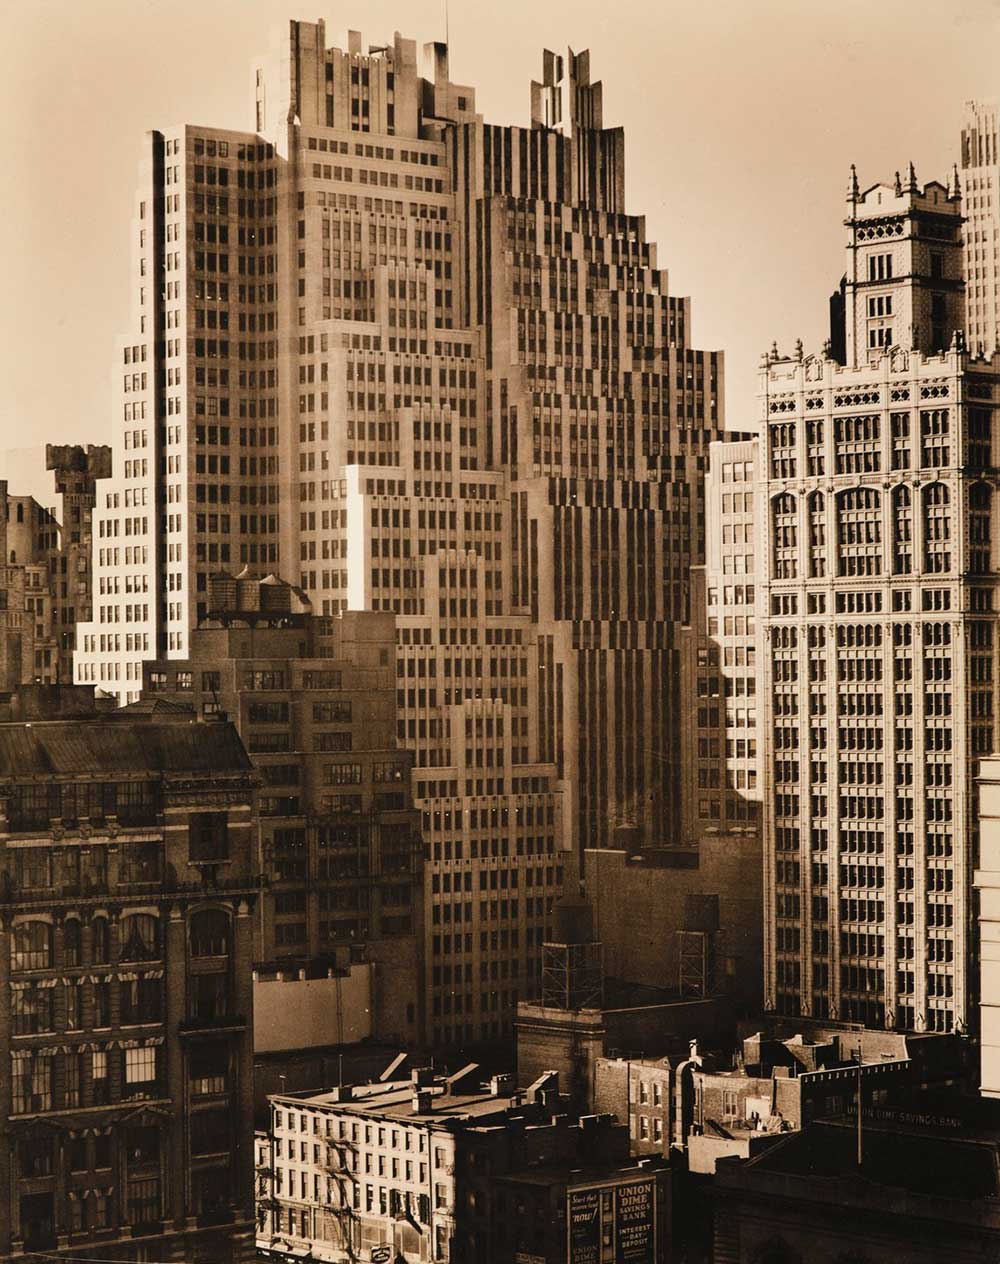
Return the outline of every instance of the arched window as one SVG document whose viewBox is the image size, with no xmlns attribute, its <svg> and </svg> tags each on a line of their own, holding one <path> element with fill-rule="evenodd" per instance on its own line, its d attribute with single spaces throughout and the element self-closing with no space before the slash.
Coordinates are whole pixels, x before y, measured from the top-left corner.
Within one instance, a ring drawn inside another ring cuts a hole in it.
<svg viewBox="0 0 1000 1264">
<path fill-rule="evenodd" d="M 970 570 L 976 574 L 987 574 L 992 569 L 991 548 L 991 523 L 992 489 L 985 483 L 977 483 L 969 488 L 969 522 Z"/>
<path fill-rule="evenodd" d="M 898 486 L 892 494 L 893 530 L 893 574 L 906 574 L 913 570 L 913 534 L 912 501 L 910 489 L 905 486 Z"/>
<path fill-rule="evenodd" d="M 228 956 L 230 948 L 230 921 L 226 913 L 217 909 L 208 909 L 195 913 L 190 920 L 190 938 L 191 956 L 196 958 Z"/>
<path fill-rule="evenodd" d="M 943 574 L 951 570 L 951 525 L 950 492 L 944 483 L 934 483 L 925 488 L 923 495 L 924 568 L 928 573 Z"/>
<path fill-rule="evenodd" d="M 149 914 L 133 914 L 121 918 L 120 960 L 128 962 L 154 960 L 159 956 L 159 926 L 157 918 Z"/>
<path fill-rule="evenodd" d="M 825 496 L 817 490 L 809 496 L 808 503 L 809 525 L 809 554 L 810 576 L 819 578 L 826 575 L 827 558 L 826 517 Z"/>
<path fill-rule="evenodd" d="M 52 928 L 49 923 L 38 921 L 30 921 L 17 924 L 13 930 L 11 969 L 16 971 L 45 969 L 53 966 L 52 941 Z"/>
<path fill-rule="evenodd" d="M 80 921 L 75 918 L 66 920 L 63 929 L 63 957 L 64 965 L 68 967 L 80 966 L 82 962 L 82 929 Z"/>
<path fill-rule="evenodd" d="M 782 493 L 773 500 L 773 539 L 774 579 L 794 579 L 797 575 L 797 507 L 795 497 L 788 493 Z"/>
<path fill-rule="evenodd" d="M 108 919 L 102 915 L 92 918 L 91 925 L 92 951 L 91 956 L 92 964 L 108 964 L 110 960 L 110 935 Z"/>
<path fill-rule="evenodd" d="M 846 490 L 837 496 L 838 574 L 842 576 L 875 576 L 881 574 L 882 541 L 881 498 L 878 491 L 866 487 Z"/>
</svg>

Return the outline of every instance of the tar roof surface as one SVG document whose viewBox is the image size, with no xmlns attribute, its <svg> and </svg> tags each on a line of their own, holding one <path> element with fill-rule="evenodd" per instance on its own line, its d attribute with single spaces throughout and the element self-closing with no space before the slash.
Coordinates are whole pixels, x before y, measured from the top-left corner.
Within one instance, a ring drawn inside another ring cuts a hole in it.
<svg viewBox="0 0 1000 1264">
<path fill-rule="evenodd" d="M 119 773 L 239 772 L 251 770 L 252 764 L 231 723 L 191 724 L 116 721 L 110 722 L 83 720 L 0 724 L 0 779 L 86 774 L 105 775 Z"/>
<path fill-rule="evenodd" d="M 424 1091 L 407 1080 L 354 1086 L 350 1098 L 340 1100 L 334 1091 L 312 1095 L 304 1098 L 280 1098 L 286 1106 L 311 1107 L 331 1107 L 339 1111 L 363 1115 L 372 1114 L 409 1122 L 485 1117 L 501 1114 L 509 1108 L 524 1104 L 519 1098 L 492 1095 L 487 1087 L 474 1093 L 445 1094 L 431 1093 L 432 1108 L 427 1111 L 413 1112 L 413 1098 Z"/>
</svg>

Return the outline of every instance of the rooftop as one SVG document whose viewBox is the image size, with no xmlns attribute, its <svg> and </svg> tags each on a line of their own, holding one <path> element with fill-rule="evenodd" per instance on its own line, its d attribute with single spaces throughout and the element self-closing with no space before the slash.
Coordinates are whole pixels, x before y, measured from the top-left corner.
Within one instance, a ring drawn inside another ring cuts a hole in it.
<svg viewBox="0 0 1000 1264">
<path fill-rule="evenodd" d="M 277 1104 L 323 1109 L 334 1109 L 339 1113 L 367 1116 L 371 1115 L 410 1122 L 460 1121 L 477 1120 L 499 1115 L 524 1104 L 524 1094 L 497 1096 L 485 1085 L 475 1092 L 455 1093 L 443 1092 L 439 1083 L 425 1089 L 406 1079 L 352 1086 L 347 1096 L 343 1090 L 333 1089 L 321 1093 L 302 1095 L 272 1095 L 271 1100 Z M 414 1099 L 419 1095 L 431 1103 L 427 1109 L 414 1109 Z"/>
<path fill-rule="evenodd" d="M 856 1161 L 857 1131 L 853 1122 L 822 1122 L 807 1126 L 746 1163 L 747 1171 L 821 1179 L 825 1181 L 836 1178 L 851 1179 L 871 1185 L 902 1189 L 914 1194 L 969 1200 L 1000 1197 L 997 1141 L 985 1141 L 912 1128 L 886 1128 L 873 1125 L 863 1127 L 863 1162 L 859 1172 Z"/>
<path fill-rule="evenodd" d="M 74 720 L 0 724 L 0 780 L 87 774 L 105 776 L 125 773 L 248 772 L 253 766 L 232 723 L 198 724 L 148 720 Z"/>
</svg>

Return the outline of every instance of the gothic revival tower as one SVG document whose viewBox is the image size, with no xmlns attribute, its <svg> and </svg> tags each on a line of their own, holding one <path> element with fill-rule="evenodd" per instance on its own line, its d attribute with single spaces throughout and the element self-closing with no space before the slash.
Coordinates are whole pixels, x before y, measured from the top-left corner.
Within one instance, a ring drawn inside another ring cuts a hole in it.
<svg viewBox="0 0 1000 1264">
<path fill-rule="evenodd" d="M 852 170 L 848 199 L 848 272 L 845 290 L 847 365 L 826 358 L 766 356 L 761 375 L 763 464 L 761 572 L 764 758 L 766 1001 L 777 1012 L 917 1030 L 953 1030 L 974 1022 L 978 984 L 973 956 L 971 883 L 977 852 L 973 782 L 980 757 L 995 749 L 998 554 L 995 468 L 1000 357 L 979 360 L 963 350 L 962 214 L 957 183 L 918 185 L 911 166 L 906 180 L 861 190 Z"/>
</svg>

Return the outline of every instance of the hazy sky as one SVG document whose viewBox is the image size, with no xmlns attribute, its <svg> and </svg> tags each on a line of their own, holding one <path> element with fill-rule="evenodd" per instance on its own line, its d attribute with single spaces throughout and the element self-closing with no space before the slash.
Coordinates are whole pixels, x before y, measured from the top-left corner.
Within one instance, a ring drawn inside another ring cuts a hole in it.
<svg viewBox="0 0 1000 1264">
<path fill-rule="evenodd" d="M 785 349 L 799 336 L 816 351 L 826 334 L 827 297 L 842 272 L 844 196 L 850 162 L 857 164 L 862 185 L 887 177 L 913 159 L 919 179 L 946 178 L 957 153 L 963 102 L 1000 96 L 1000 0 L 658 0 L 501 0 L 450 0 L 451 77 L 477 87 L 479 109 L 491 123 L 525 123 L 543 48 L 590 47 L 592 74 L 604 80 L 605 123 L 626 129 L 628 210 L 645 214 L 673 292 L 692 295 L 695 346 L 725 350 L 728 422 L 735 428 L 754 421 L 757 359 L 774 338 Z M 6 6 L 0 61 L 0 148 L 10 164 L 0 245 L 3 369 L 0 449 L 43 441 L 110 442 L 113 338 L 127 327 L 127 231 L 140 142 L 146 129 L 184 122 L 248 128 L 248 65 L 274 26 L 292 17 L 326 18 L 328 41 L 342 46 L 348 26 L 361 29 L 366 45 L 390 39 L 395 28 L 419 41 L 444 37 L 444 0 L 369 0 L 301 5 L 267 0 L 31 0 Z"/>
</svg>

